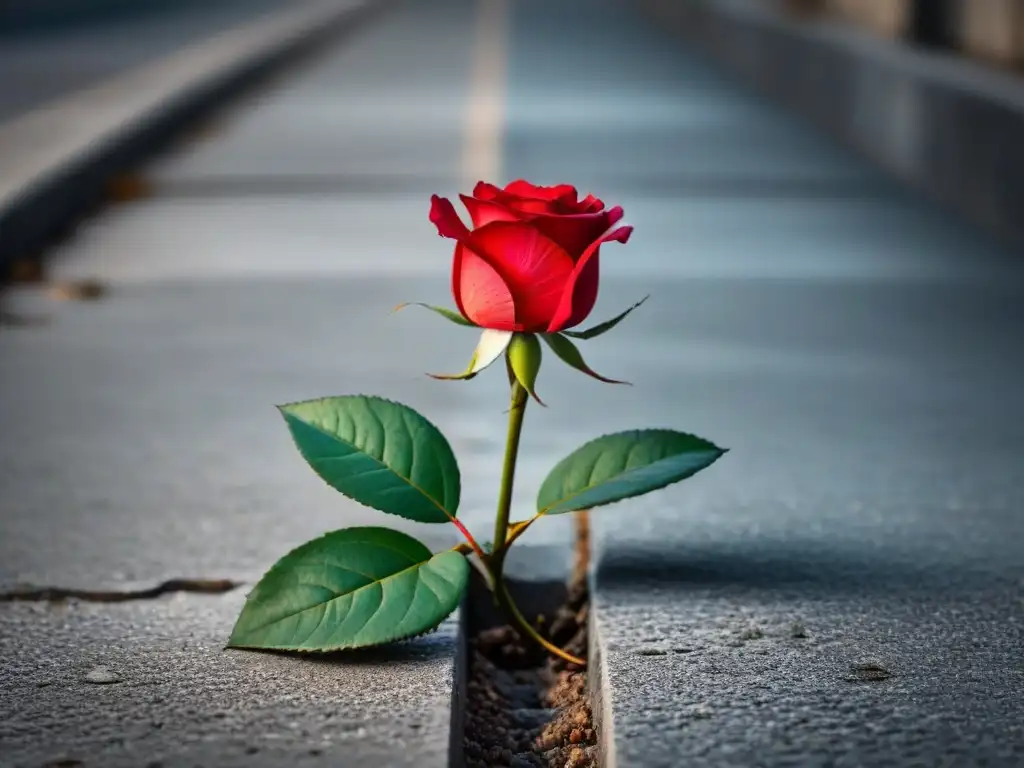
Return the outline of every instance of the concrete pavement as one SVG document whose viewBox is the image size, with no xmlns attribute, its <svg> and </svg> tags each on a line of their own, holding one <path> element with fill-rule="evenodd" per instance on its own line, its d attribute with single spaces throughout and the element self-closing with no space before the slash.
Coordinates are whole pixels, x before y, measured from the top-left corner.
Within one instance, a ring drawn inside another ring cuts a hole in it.
<svg viewBox="0 0 1024 768">
<path fill-rule="evenodd" d="M 214 34 L 226 20 L 213 18 L 208 35 L 143 65 L 131 66 L 132 56 L 113 59 L 127 70 L 89 87 L 81 88 L 0 124 L 0 275 L 6 280 L 13 263 L 36 258 L 74 230 L 83 215 L 107 202 L 112 194 L 122 197 L 115 184 L 184 133 L 186 126 L 195 132 L 196 123 L 268 74 L 349 28 L 381 4 L 359 0 L 304 0 L 272 14 L 266 14 Z M 158 53 L 168 29 L 158 23 L 153 29 L 136 30 L 144 39 L 151 38 Z M 68 68 L 77 56 L 88 62 L 96 53 L 95 39 L 77 55 L 70 45 Z M 133 33 L 121 25 L 120 35 Z M 64 77 L 65 86 L 75 82 Z"/>
<path fill-rule="evenodd" d="M 652 292 L 652 299 L 613 332 L 587 346 L 588 360 L 602 374 L 634 380 L 635 389 L 608 388 L 547 371 L 548 430 L 569 450 L 578 435 L 660 424 L 694 431 L 732 449 L 715 467 L 667 492 L 593 513 L 598 548 L 595 613 L 612 720 L 606 759 L 628 767 L 834 765 L 1019 765 L 1024 759 L 1024 601 L 1024 566 L 1023 401 L 1024 284 L 1020 256 L 914 197 L 681 48 L 651 24 L 611 3 L 548 5 L 527 0 L 515 4 L 505 174 L 555 182 L 569 177 L 625 208 L 636 234 L 626 247 L 603 250 L 603 314 Z"/>
<path fill-rule="evenodd" d="M 585 439 L 620 428 L 667 426 L 693 431 L 732 449 L 722 462 L 671 491 L 597 512 L 596 620 L 609 706 L 606 765 L 1016 765 L 1024 752 L 1022 682 L 1024 488 L 1017 467 L 1024 443 L 1021 400 L 1022 263 L 1014 253 L 939 213 L 684 51 L 670 38 L 613 2 L 551 4 L 520 0 L 511 5 L 501 137 L 502 177 L 571 182 L 625 207 L 635 238 L 603 250 L 603 288 L 594 318 L 608 317 L 649 292 L 655 296 L 614 332 L 582 347 L 593 368 L 636 387 L 605 386 L 547 360 L 537 390 L 551 407 L 528 412 L 517 504 L 524 515 L 547 468 Z M 473 346 L 472 334 L 431 316 L 386 313 L 403 299 L 446 302 L 449 247 L 426 222 L 428 193 L 460 190 L 475 28 L 469 0 L 404 4 L 344 45 L 238 109 L 223 131 L 152 166 L 153 198 L 110 210 L 55 255 L 57 276 L 103 278 L 112 292 L 94 304 L 52 304 L 33 294 L 17 297 L 23 308 L 53 312 L 50 325 L 0 333 L 3 362 L 0 581 L 114 586 L 182 575 L 254 579 L 284 550 L 328 528 L 382 521 L 321 485 L 296 455 L 271 404 L 318 395 L 373 391 L 422 409 L 449 436 L 464 468 L 463 518 L 485 537 L 492 510 L 505 403 L 500 370 L 461 385 L 427 381 L 421 371 L 460 370 Z M 4 666 L 0 742 L 16 766 L 66 755 L 104 765 L 205 764 L 444 764 L 452 647 L 449 632 L 395 652 L 410 655 L 393 668 L 339 658 L 324 665 L 220 650 L 242 596 L 238 593 L 116 606 L 0 605 Z M 530 531 L 524 542 L 564 543 L 568 520 L 551 520 Z M 99 664 L 125 679 L 106 688 L 82 681 Z M 440 545 L 448 531 L 407 527 Z"/>
<path fill-rule="evenodd" d="M 53 313 L 46 326 L 3 329 L 0 345 L 3 360 L 0 583 L 117 588 L 195 575 L 252 582 L 291 547 L 331 529 L 370 523 L 402 527 L 438 548 L 454 541 L 449 528 L 413 525 L 358 507 L 325 486 L 298 457 L 274 404 L 333 393 L 368 392 L 390 395 L 420 409 L 450 432 L 468 476 L 473 474 L 471 415 L 461 412 L 460 388 L 429 384 L 422 371 L 460 366 L 476 339 L 432 317 L 388 314 L 401 299 L 444 300 L 447 249 L 429 228 L 426 193 L 349 198 L 247 190 L 190 197 L 177 193 L 110 210 L 54 255 L 54 275 L 94 274 L 110 287 L 107 297 L 94 303 L 51 303 L 41 294 L 16 294 L 13 309 Z M 0 705 L 0 764 L 35 766 L 59 759 L 109 766 L 166 765 L 447 765 L 454 648 L 452 621 L 427 638 L 394 650 L 314 661 L 222 650 L 246 589 L 219 596 L 184 595 L 122 605 L 0 604 L 4 667 Z M 210 169 L 193 158 L 208 150 L 222 159 L 216 170 L 231 180 L 284 153 L 329 153 L 341 169 L 370 153 L 411 152 L 418 135 L 381 126 L 412 122 L 420 118 L 421 154 L 432 158 L 432 171 L 452 192 L 459 161 L 461 121 L 473 20 L 468 6 L 456 4 L 437 12 L 417 4 L 376 21 L 348 45 L 340 46 L 261 94 L 206 145 L 193 145 L 152 172 L 183 184 Z M 482 484 L 462 495 L 468 516 L 482 497 L 492 505 L 490 486 Z M 120 681 L 105 687 L 85 679 L 99 665 Z M 271 175 L 308 171 L 296 162 L 262 169 Z M 407 45 L 411 32 L 423 36 L 421 47 Z M 421 112 L 436 107 L 430 129 Z M 502 406 L 494 401 L 493 418 L 500 423 Z"/>
</svg>

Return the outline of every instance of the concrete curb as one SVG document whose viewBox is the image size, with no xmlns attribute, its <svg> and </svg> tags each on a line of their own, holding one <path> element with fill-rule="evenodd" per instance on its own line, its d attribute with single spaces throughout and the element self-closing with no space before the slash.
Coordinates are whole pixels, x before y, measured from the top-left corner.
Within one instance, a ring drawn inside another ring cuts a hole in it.
<svg viewBox="0 0 1024 768">
<path fill-rule="evenodd" d="M 182 128 L 279 67 L 333 37 L 382 4 L 377 0 L 324 0 L 237 27 L 151 65 L 39 109 L 0 126 L 0 276 L 14 259 L 33 256 L 67 229 L 81 213 L 102 197 L 106 180 L 133 167 L 166 144 Z"/>
<path fill-rule="evenodd" d="M 780 99 L 868 157 L 898 178 L 987 228 L 1019 244 L 1024 243 L 1024 144 L 1017 139 L 1024 134 L 1024 81 L 966 59 L 916 49 L 827 21 L 797 20 L 783 14 L 769 3 L 746 0 L 642 0 L 642 5 L 663 24 L 775 99 Z"/>
<path fill-rule="evenodd" d="M 588 630 L 589 647 L 588 652 L 587 684 L 590 693 L 593 724 L 598 735 L 599 761 L 602 768 L 616 768 L 616 758 L 614 724 L 612 713 L 612 698 L 607 664 L 605 643 L 602 638 L 594 607 L 597 583 L 594 576 L 595 570 L 591 568 L 588 578 L 591 598 L 590 623 Z"/>
</svg>

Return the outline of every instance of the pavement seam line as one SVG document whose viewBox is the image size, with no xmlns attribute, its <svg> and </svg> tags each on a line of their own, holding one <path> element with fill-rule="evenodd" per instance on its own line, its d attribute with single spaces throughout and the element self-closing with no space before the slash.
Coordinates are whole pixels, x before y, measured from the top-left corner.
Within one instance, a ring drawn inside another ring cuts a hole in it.
<svg viewBox="0 0 1024 768">
<path fill-rule="evenodd" d="M 104 590 L 91 590 L 71 588 L 27 586 L 6 591 L 0 593 L 0 603 L 9 602 L 54 602 L 71 599 L 87 602 L 107 603 L 154 599 L 171 593 L 223 594 L 241 586 L 242 582 L 224 579 L 205 579 L 173 578 L 146 589 Z"/>
</svg>

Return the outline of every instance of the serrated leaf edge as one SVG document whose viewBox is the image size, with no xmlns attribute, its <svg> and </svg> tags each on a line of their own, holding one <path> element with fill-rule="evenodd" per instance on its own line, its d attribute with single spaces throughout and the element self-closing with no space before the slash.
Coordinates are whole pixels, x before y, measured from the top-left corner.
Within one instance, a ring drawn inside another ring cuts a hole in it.
<svg viewBox="0 0 1024 768">
<path fill-rule="evenodd" d="M 412 488 L 420 493 L 426 498 L 438 509 L 446 515 L 449 521 L 454 522 L 458 510 L 450 512 L 437 500 L 409 479 L 401 476 L 385 463 L 366 453 L 351 443 L 327 432 L 307 422 L 302 423 L 328 437 L 336 440 L 349 446 L 394 474 Z M 449 447 L 458 469 L 457 458 L 442 431 L 432 422 L 417 411 L 406 405 L 397 401 L 374 395 L 354 394 L 356 395 L 344 395 L 328 396 L 302 401 L 297 401 L 275 406 L 284 417 L 284 409 L 290 406 L 299 405 L 324 400 L 339 398 L 355 398 L 360 397 L 397 406 L 411 410 L 418 415 L 438 433 Z M 409 519 L 395 513 L 377 508 L 346 495 L 346 497 L 366 508 L 405 519 Z M 337 490 L 314 470 L 315 475 L 333 490 Z M 293 442 L 301 455 L 301 449 L 294 437 L 289 430 Z M 461 471 L 458 479 L 460 502 L 461 500 Z"/>
<path fill-rule="evenodd" d="M 434 632 L 452 614 L 450 613 L 442 617 L 437 623 L 426 629 L 411 633 L 400 634 L 371 645 L 353 645 L 347 644 L 322 648 L 301 648 L 286 646 L 256 645 L 241 645 L 233 644 L 231 639 L 234 635 L 234 628 L 225 648 L 236 650 L 255 650 L 285 652 L 306 655 L 321 655 L 346 650 L 356 650 L 379 647 L 413 639 Z M 283 556 L 258 580 L 257 585 L 279 568 L 280 564 L 299 550 L 338 532 L 333 530 L 295 547 Z M 412 569 L 421 567 L 440 555 L 454 550 L 444 550 L 440 552 L 431 552 L 431 558 L 403 569 L 372 583 L 379 583 L 398 576 Z M 250 592 L 246 596 L 246 601 L 243 610 L 248 606 Z M 384 545 L 374 544 L 385 549 L 395 549 Z M 331 601 L 338 599 L 344 595 L 331 597 Z M 380 528 L 373 526 L 363 526 L 363 528 Z M 268 624 L 257 628 L 262 630 Z M 241 618 L 240 614 L 235 626 Z"/>
<path fill-rule="evenodd" d="M 719 447 L 710 441 L 695 434 L 664 428 L 640 428 L 642 429 L 626 430 L 605 434 L 588 441 L 574 450 L 568 455 L 558 462 L 548 475 L 549 476 L 565 461 L 588 446 L 605 438 L 632 432 L 647 434 L 654 432 L 669 432 L 675 435 L 690 437 L 708 443 L 718 454 L 704 469 L 710 466 L 730 450 Z M 537 512 L 538 516 L 549 514 L 551 510 L 570 499 L 583 494 L 599 486 L 600 484 L 589 485 L 585 488 L 573 494 L 545 507 Z M 636 496 L 630 496 L 620 499 L 613 500 L 599 504 L 588 504 L 585 509 L 602 507 L 623 501 Z M 669 482 L 651 489 L 640 495 L 644 495 L 662 489 L 674 483 Z M 647 466 L 653 466 L 667 460 L 667 457 Z M 565 513 L 580 510 L 571 508 L 561 511 Z M 541 484 L 542 489 L 547 478 Z"/>
</svg>

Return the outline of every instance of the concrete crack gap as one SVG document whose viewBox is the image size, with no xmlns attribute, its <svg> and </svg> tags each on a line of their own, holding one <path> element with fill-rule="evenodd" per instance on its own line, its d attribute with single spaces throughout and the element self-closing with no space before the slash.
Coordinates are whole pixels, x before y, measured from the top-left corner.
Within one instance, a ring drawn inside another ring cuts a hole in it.
<svg viewBox="0 0 1024 768">
<path fill-rule="evenodd" d="M 42 587 L 28 586 L 17 587 L 11 590 L 0 592 L 0 602 L 56 602 L 72 599 L 89 602 L 110 603 L 155 599 L 168 594 L 181 592 L 203 594 L 224 594 L 241 586 L 241 582 L 224 579 L 204 579 L 174 578 L 149 588 L 118 590 L 92 590 L 46 586 Z"/>
<path fill-rule="evenodd" d="M 601 763 L 598 742 L 592 715 L 587 672 L 551 656 L 531 643 L 526 642 L 496 614 L 490 594 L 480 579 L 474 579 L 468 604 L 467 631 L 467 692 L 463 721 L 462 763 L 469 768 L 504 766 L 508 768 L 595 768 Z M 577 656 L 586 658 L 588 649 L 589 601 L 587 576 L 589 560 L 589 518 L 586 512 L 577 515 L 576 565 L 568 582 L 509 582 L 509 587 L 518 604 L 548 640 Z"/>
</svg>

